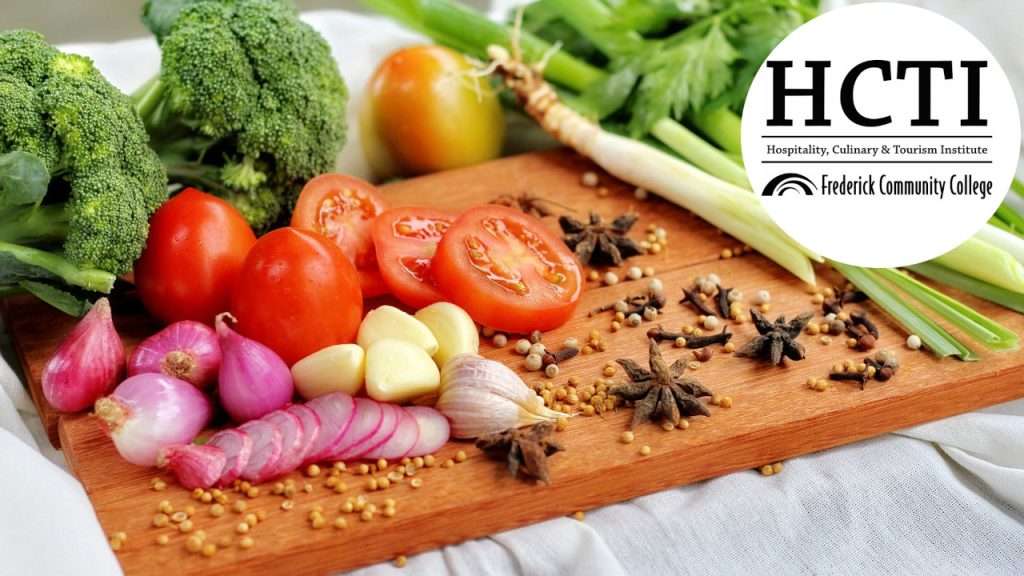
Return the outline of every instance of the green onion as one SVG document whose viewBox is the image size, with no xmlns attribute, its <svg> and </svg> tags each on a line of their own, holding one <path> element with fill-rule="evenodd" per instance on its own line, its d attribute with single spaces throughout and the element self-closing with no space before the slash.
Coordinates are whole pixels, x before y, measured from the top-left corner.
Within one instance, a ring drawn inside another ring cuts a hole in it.
<svg viewBox="0 0 1024 576">
<path fill-rule="evenodd" d="M 651 131 L 652 135 L 691 162 L 721 179 L 735 185 L 749 190 L 750 186 L 746 173 L 742 166 L 738 164 L 719 150 L 680 124 L 667 118 L 663 118 L 655 123 Z"/>
<path fill-rule="evenodd" d="M 971 277 L 933 262 L 926 262 L 909 267 L 909 269 L 916 273 L 940 283 L 984 299 L 1020 313 L 1024 313 L 1024 295 L 1001 288 Z"/>
<path fill-rule="evenodd" d="M 956 248 L 932 261 L 975 278 L 1014 292 L 1024 293 L 1024 266 L 1009 252 L 988 242 L 972 237 Z"/>
<path fill-rule="evenodd" d="M 885 284 L 876 272 L 870 269 L 859 268 L 832 261 L 833 266 L 876 304 L 912 333 L 918 335 L 931 352 L 939 357 L 956 356 L 965 361 L 977 360 L 975 353 L 938 324 L 909 305 Z"/>
<path fill-rule="evenodd" d="M 953 325 L 990 349 L 997 350 L 1015 349 L 1018 345 L 1018 336 L 1008 329 L 971 308 L 917 280 L 902 271 L 890 269 L 879 269 L 877 273 L 898 287 L 916 300 L 934 311 Z"/>
</svg>

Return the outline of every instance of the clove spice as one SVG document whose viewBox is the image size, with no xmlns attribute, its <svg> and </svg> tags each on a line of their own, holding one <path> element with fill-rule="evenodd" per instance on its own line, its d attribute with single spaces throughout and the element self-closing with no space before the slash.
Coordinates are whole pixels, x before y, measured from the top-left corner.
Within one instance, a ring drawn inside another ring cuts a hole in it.
<svg viewBox="0 0 1024 576">
<path fill-rule="evenodd" d="M 719 288 L 716 301 L 718 308 L 719 316 L 726 319 L 730 317 L 730 311 L 731 303 L 729 297 L 730 293 L 734 290 L 731 288 Z"/>
<path fill-rule="evenodd" d="M 674 332 L 666 330 L 660 325 L 647 331 L 647 337 L 658 342 L 669 341 L 675 342 L 680 338 L 684 339 L 686 343 L 686 348 L 693 349 L 698 349 L 717 344 L 725 344 L 730 341 L 733 335 L 725 325 L 720 333 L 704 336 L 699 336 L 687 335 L 681 332 Z"/>
<path fill-rule="evenodd" d="M 689 289 L 683 288 L 684 297 L 678 302 L 681 304 L 690 304 L 701 314 L 707 316 L 717 316 L 717 312 L 710 307 L 704 299 L 700 298 L 696 292 Z"/>
</svg>

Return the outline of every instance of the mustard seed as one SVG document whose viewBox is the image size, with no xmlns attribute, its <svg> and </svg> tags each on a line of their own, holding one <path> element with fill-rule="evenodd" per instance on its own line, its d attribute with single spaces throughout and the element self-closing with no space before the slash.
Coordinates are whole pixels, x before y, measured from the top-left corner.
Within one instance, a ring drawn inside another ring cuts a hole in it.
<svg viewBox="0 0 1024 576">
<path fill-rule="evenodd" d="M 159 545 L 163 546 L 168 544 L 170 540 L 168 535 L 166 534 L 160 534 L 156 539 L 156 543 Z"/>
<path fill-rule="evenodd" d="M 399 568 L 403 568 L 407 563 L 407 557 L 404 555 L 398 555 L 394 561 L 394 565 Z"/>
<path fill-rule="evenodd" d="M 202 548 L 202 552 L 201 552 L 203 556 L 208 558 L 214 556 L 217 551 L 217 546 L 213 542 L 204 544 Z"/>
<path fill-rule="evenodd" d="M 178 524 L 178 528 L 181 533 L 187 533 L 191 532 L 193 528 L 193 524 L 191 520 L 186 520 Z"/>
<path fill-rule="evenodd" d="M 250 531 L 250 526 L 247 522 L 242 522 L 236 525 L 235 530 L 238 534 L 246 534 Z"/>
<path fill-rule="evenodd" d="M 774 470 L 771 464 L 767 464 L 761 467 L 760 467 L 759 471 L 762 476 L 770 476 L 774 474 Z"/>
<path fill-rule="evenodd" d="M 153 527 L 162 527 L 166 526 L 169 522 L 169 517 L 163 513 L 159 513 L 154 516 L 152 523 Z"/>
<path fill-rule="evenodd" d="M 773 464 L 772 463 L 772 468 L 773 474 L 778 474 L 782 472 L 783 468 L 783 464 L 782 462 L 778 462 Z"/>
<path fill-rule="evenodd" d="M 645 457 L 650 455 L 652 451 L 651 447 L 648 445 L 644 445 L 640 448 L 639 453 L 640 455 Z"/>
<path fill-rule="evenodd" d="M 294 507 L 294 500 L 286 499 L 280 504 L 280 508 L 285 511 L 291 511 Z"/>
<path fill-rule="evenodd" d="M 252 548 L 254 544 L 254 539 L 248 536 L 245 536 L 239 540 L 239 547 L 244 550 L 247 550 Z"/>
<path fill-rule="evenodd" d="M 306 470 L 306 475 L 310 477 L 317 477 L 320 475 L 321 471 L 320 467 L 316 464 L 310 464 Z"/>
<path fill-rule="evenodd" d="M 413 489 L 417 489 L 421 487 L 423 482 L 421 478 L 415 478 L 410 481 L 410 485 Z"/>
<path fill-rule="evenodd" d="M 585 517 L 585 512 L 583 511 L 578 511 L 573 514 L 573 518 L 578 521 L 584 521 Z"/>
<path fill-rule="evenodd" d="M 224 506 L 218 503 L 211 506 L 210 511 L 211 516 L 215 517 L 219 517 L 223 515 L 225 511 Z"/>
<path fill-rule="evenodd" d="M 260 490 L 258 487 L 253 486 L 246 490 L 246 496 L 249 498 L 255 498 L 259 496 Z"/>
<path fill-rule="evenodd" d="M 344 517 L 338 516 L 333 522 L 334 528 L 339 529 L 345 529 L 348 525 L 347 521 Z"/>
<path fill-rule="evenodd" d="M 185 546 L 187 551 L 194 553 L 200 552 L 203 546 L 203 540 L 194 535 L 186 539 Z"/>
<path fill-rule="evenodd" d="M 455 461 L 460 463 L 466 461 L 468 457 L 467 456 L 466 452 L 463 450 L 458 450 L 455 455 Z"/>
</svg>

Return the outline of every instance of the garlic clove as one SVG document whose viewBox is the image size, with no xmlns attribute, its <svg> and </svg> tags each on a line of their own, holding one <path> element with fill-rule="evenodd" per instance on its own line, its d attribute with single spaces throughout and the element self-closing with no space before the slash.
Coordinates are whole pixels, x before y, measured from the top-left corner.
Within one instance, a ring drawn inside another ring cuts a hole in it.
<svg viewBox="0 0 1024 576">
<path fill-rule="evenodd" d="M 327 347 L 304 358 L 292 366 L 291 370 L 296 390 L 302 397 L 308 400 L 333 392 L 343 392 L 350 395 L 356 395 L 363 387 L 365 371 L 365 350 L 357 344 L 341 344 Z"/>
<path fill-rule="evenodd" d="M 366 376 L 365 380 L 367 393 L 373 399 L 382 402 L 402 402 L 437 392 L 440 382 L 440 375 L 436 365 L 426 351 L 421 347 L 404 340 L 386 338 L 377 341 L 368 348 L 366 356 Z"/>
<path fill-rule="evenodd" d="M 454 356 L 465 353 L 474 354 L 479 353 L 479 334 L 476 324 L 465 310 L 454 304 L 447 302 L 436 302 L 416 312 L 415 317 L 428 327 L 438 342 L 438 350 L 434 355 L 434 359 L 438 366 L 442 367 Z"/>
<path fill-rule="evenodd" d="M 360 326 L 357 338 L 357 344 L 365 350 L 369 350 L 375 342 L 385 339 L 394 339 L 404 341 L 415 345 L 425 350 L 428 356 L 432 356 L 438 351 L 438 342 L 429 328 L 422 322 L 405 312 L 392 306 L 385 305 L 371 310 L 366 316 Z"/>
<path fill-rule="evenodd" d="M 436 406 L 451 422 L 452 436 L 459 438 L 471 438 L 545 421 L 553 421 L 569 415 L 547 408 L 540 397 L 524 383 L 516 373 L 502 363 L 469 354 L 462 354 L 453 358 L 446 363 L 441 375 L 442 383 L 439 397 Z"/>
</svg>

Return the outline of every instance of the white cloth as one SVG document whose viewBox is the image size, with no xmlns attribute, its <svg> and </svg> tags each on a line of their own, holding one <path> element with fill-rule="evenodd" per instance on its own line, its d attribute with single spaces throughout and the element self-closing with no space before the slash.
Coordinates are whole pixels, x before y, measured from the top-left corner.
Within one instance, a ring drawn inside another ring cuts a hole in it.
<svg viewBox="0 0 1024 576">
<path fill-rule="evenodd" d="M 996 575 L 1024 573 L 1024 400 L 789 461 L 782 474 L 768 478 L 746 471 L 587 512 L 585 522 L 562 518 L 414 556 L 402 573 L 387 563 L 356 571 L 361 576 L 384 574 L 464 575 L 503 574 L 545 575 L 696 574 L 971 574 Z M 50 449 L 25 391 L 6 365 L 0 362 L 0 575 L 117 574 L 119 569 L 79 483 L 48 460 L 61 457 Z M 352 92 L 350 139 L 340 159 L 340 170 L 363 176 L 367 170 L 359 149 L 356 118 L 362 88 L 378 59 L 395 48 L 418 39 L 389 22 L 340 12 L 317 12 L 303 16 L 327 38 Z M 918 0 L 958 19 L 989 42 L 1017 86 L 1024 86 L 1024 63 L 1016 46 L 1017 30 L 1024 22 L 1018 0 Z M 130 91 L 158 68 L 157 47 L 147 39 L 114 44 L 66 46 L 67 50 L 89 55 L 116 85 Z"/>
</svg>

